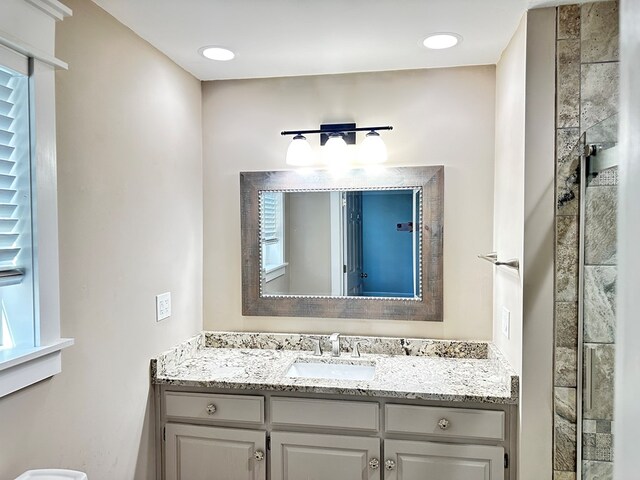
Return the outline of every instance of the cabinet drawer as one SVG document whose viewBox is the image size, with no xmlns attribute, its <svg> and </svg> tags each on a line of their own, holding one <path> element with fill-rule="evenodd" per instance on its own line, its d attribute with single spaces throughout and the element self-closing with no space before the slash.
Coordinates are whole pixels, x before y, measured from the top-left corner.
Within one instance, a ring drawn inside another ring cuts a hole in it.
<svg viewBox="0 0 640 480">
<path fill-rule="evenodd" d="M 264 423 L 264 397 L 255 396 L 216 394 L 201 394 L 177 392 L 166 392 L 165 397 L 165 410 L 167 417 L 175 418 L 204 420 L 218 422 L 226 422 L 260 424 Z"/>
<path fill-rule="evenodd" d="M 271 398 L 271 424 L 281 426 L 302 426 L 321 427 L 337 429 L 347 429 L 374 432 L 379 431 L 379 407 L 377 403 L 367 402 L 288 398 L 280 397 Z"/>
<path fill-rule="evenodd" d="M 385 428 L 388 433 L 407 433 L 470 439 L 504 440 L 505 421 L 504 412 L 480 410 L 449 408 L 387 404 L 385 408 Z"/>
</svg>

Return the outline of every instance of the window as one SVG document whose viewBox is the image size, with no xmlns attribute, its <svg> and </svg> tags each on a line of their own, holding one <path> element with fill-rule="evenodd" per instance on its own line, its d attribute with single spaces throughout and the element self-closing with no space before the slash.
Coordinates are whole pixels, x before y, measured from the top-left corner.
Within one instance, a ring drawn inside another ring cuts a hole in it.
<svg viewBox="0 0 640 480">
<path fill-rule="evenodd" d="M 29 38 L 43 40 L 40 22 L 16 22 L 16 18 L 30 19 L 34 11 L 39 12 L 53 24 L 59 16 L 52 10 L 34 10 L 32 6 L 40 0 L 16 3 L 10 15 L 6 15 L 4 2 L 0 2 L 0 397 L 4 396 L 62 372 L 61 350 L 73 344 L 73 339 L 60 338 L 56 160 L 55 151 L 55 68 L 66 68 L 66 64 L 30 46 Z M 3 38 L 3 34 L 17 24 L 21 26 L 12 39 Z M 65 6 L 60 12 L 60 18 L 71 13 Z"/>
<path fill-rule="evenodd" d="M 265 191 L 261 192 L 262 210 L 261 240 L 262 242 L 262 266 L 266 281 L 270 281 L 280 276 L 284 275 L 286 267 L 284 249 L 284 194 L 280 192 Z"/>
<path fill-rule="evenodd" d="M 27 68 L 27 58 L 21 59 L 16 55 L 15 60 L 23 60 L 14 62 L 12 66 L 20 71 L 0 65 L 0 323 L 0 349 L 19 347 L 33 347 L 35 334 L 34 311 L 33 258 L 31 208 L 31 177 L 29 115 L 29 98 Z"/>
</svg>

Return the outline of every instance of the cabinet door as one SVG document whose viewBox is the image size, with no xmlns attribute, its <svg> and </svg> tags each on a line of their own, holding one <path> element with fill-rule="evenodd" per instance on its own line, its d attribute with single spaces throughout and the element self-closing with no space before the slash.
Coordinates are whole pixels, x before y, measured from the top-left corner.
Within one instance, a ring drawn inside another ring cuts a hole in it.
<svg viewBox="0 0 640 480">
<path fill-rule="evenodd" d="M 386 440 L 384 444 L 385 448 L 385 461 L 382 466 L 385 470 L 384 480 L 504 480 L 504 448 L 494 446 L 467 445 L 395 440 Z"/>
<path fill-rule="evenodd" d="M 380 448 L 380 438 L 281 432 L 272 432 L 271 437 L 271 480 L 380 480 L 380 466 L 379 462 Z M 368 464 L 374 459 L 373 468 Z"/>
<path fill-rule="evenodd" d="M 168 423 L 166 427 L 166 446 L 165 480 L 266 480 L 265 453 L 266 441 L 266 432 Z M 261 460 L 256 458 L 256 452 L 263 453 Z"/>
</svg>

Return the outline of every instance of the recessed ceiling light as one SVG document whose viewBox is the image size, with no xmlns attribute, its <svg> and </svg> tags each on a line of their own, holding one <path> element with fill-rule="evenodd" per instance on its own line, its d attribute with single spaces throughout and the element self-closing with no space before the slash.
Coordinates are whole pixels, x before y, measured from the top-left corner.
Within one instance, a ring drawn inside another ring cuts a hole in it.
<svg viewBox="0 0 640 480">
<path fill-rule="evenodd" d="M 462 37 L 460 35 L 453 33 L 434 33 L 427 36 L 423 42 L 424 46 L 430 49 L 443 49 L 450 48 L 456 45 L 462 41 Z"/>
<path fill-rule="evenodd" d="M 236 55 L 230 50 L 222 47 L 212 46 L 207 46 L 209 47 L 204 47 L 199 50 L 202 55 L 207 58 L 212 60 L 221 61 L 228 61 L 233 59 Z"/>
</svg>

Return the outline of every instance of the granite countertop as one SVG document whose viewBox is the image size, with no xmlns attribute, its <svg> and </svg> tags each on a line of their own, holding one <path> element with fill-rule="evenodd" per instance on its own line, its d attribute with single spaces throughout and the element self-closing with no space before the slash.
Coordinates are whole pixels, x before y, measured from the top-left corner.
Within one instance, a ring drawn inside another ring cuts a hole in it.
<svg viewBox="0 0 640 480">
<path fill-rule="evenodd" d="M 326 352 L 321 357 L 313 356 L 311 338 L 320 338 L 325 352 L 330 351 L 328 336 L 221 332 L 203 332 L 152 360 L 152 382 L 156 384 L 249 390 L 281 391 L 413 399 L 509 404 L 518 404 L 518 377 L 495 346 L 487 342 L 474 342 L 375 337 L 341 336 L 342 355 L 337 358 Z M 318 362 L 375 365 L 375 377 L 369 381 L 287 377 L 286 372 L 294 362 Z M 361 358 L 351 358 L 351 346 L 355 340 L 366 340 L 367 344 L 360 346 Z"/>
</svg>

